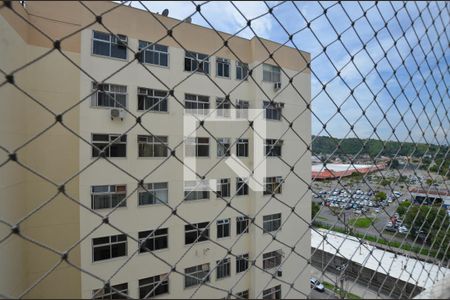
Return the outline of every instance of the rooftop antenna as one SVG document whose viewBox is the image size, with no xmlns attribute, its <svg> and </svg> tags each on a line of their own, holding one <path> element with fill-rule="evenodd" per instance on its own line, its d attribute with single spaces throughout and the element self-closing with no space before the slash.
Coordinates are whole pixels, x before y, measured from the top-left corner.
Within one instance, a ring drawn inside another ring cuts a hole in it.
<svg viewBox="0 0 450 300">
<path fill-rule="evenodd" d="M 169 15 L 169 11 L 167 8 L 163 10 L 162 15 L 167 17 Z"/>
</svg>

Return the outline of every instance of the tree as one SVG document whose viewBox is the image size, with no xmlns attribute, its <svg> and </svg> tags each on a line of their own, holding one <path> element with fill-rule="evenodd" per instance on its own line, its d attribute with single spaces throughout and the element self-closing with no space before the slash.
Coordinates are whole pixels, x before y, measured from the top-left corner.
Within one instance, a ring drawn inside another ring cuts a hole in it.
<svg viewBox="0 0 450 300">
<path fill-rule="evenodd" d="M 432 246 L 431 248 L 437 251 L 438 256 L 441 257 L 446 256 L 447 259 L 450 258 L 450 253 L 446 253 L 447 247 L 450 242 L 450 234 L 446 231 L 450 224 L 450 218 L 445 209 L 439 207 L 419 205 L 410 207 L 410 208 L 405 215 L 404 222 L 408 227 L 412 229 L 409 234 L 413 238 L 415 238 L 415 232 L 419 229 L 423 230 L 425 234 L 428 234 L 427 244 Z"/>
<path fill-rule="evenodd" d="M 398 212 L 400 216 L 404 216 L 404 215 L 407 211 L 410 206 L 411 206 L 411 202 L 407 200 L 404 201 L 399 205 L 397 209 L 397 214 Z"/>
<path fill-rule="evenodd" d="M 427 179 L 426 180 L 426 184 L 430 186 L 433 184 L 433 179 L 429 178 Z"/>
<path fill-rule="evenodd" d="M 377 192 L 375 195 L 375 200 L 378 201 L 382 201 L 386 199 L 387 197 L 385 192 Z"/>
<path fill-rule="evenodd" d="M 391 168 L 394 169 L 398 169 L 400 167 L 400 163 L 399 163 L 398 159 L 393 159 L 391 162 Z"/>
<path fill-rule="evenodd" d="M 314 202 L 312 202 L 312 207 L 311 205 L 312 213 L 312 218 L 313 220 L 315 216 L 319 213 L 320 209 L 320 205 Z"/>
</svg>

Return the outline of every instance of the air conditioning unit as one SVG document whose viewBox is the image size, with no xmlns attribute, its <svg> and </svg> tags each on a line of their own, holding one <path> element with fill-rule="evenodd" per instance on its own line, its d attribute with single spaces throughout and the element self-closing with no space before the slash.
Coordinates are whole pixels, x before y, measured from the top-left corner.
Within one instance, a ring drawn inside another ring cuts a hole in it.
<svg viewBox="0 0 450 300">
<path fill-rule="evenodd" d="M 278 270 L 277 272 L 277 276 L 280 277 L 282 277 L 282 270 Z"/>
<path fill-rule="evenodd" d="M 283 182 L 283 178 L 281 177 L 277 177 L 276 179 L 276 183 L 282 183 Z"/>
<path fill-rule="evenodd" d="M 123 109 L 117 108 L 112 108 L 110 111 L 111 120 L 113 120 L 115 118 L 120 118 L 123 122 L 124 114 L 125 116 L 125 111 Z"/>
<path fill-rule="evenodd" d="M 274 90 L 279 90 L 281 87 L 281 82 L 275 82 L 274 85 Z"/>
</svg>

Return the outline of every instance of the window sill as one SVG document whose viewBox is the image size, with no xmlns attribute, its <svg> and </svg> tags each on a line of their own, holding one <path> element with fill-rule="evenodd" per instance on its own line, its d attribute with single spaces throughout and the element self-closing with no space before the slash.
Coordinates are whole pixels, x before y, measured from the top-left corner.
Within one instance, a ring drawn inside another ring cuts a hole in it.
<svg viewBox="0 0 450 300">
<path fill-rule="evenodd" d="M 143 252 L 138 252 L 138 257 L 142 256 L 151 255 L 153 253 L 161 253 L 170 252 L 169 248 L 163 248 L 165 249 L 160 249 L 151 251 Z"/>
<path fill-rule="evenodd" d="M 144 114 L 149 113 L 165 114 L 169 114 L 169 111 L 161 111 L 147 110 L 143 110 L 137 109 L 137 112 L 146 113 Z"/>
<path fill-rule="evenodd" d="M 115 211 L 120 210 L 124 210 L 128 208 L 127 206 L 123 206 L 119 207 L 105 208 L 103 208 L 95 209 L 91 208 L 92 210 L 97 211 L 100 213 L 102 212 L 106 212 L 110 211 L 114 209 Z"/>
<path fill-rule="evenodd" d="M 211 200 L 210 198 L 205 198 L 203 199 L 197 199 L 187 200 L 183 199 L 183 202 L 186 203 L 192 203 L 201 202 L 205 202 Z"/>
<path fill-rule="evenodd" d="M 121 109 L 126 110 L 130 111 L 129 110 L 128 106 L 122 107 L 116 107 L 100 106 L 96 106 L 91 104 L 90 107 L 92 109 L 108 110 L 115 109 Z"/>
<path fill-rule="evenodd" d="M 106 263 L 109 263 L 122 260 L 126 259 L 129 256 L 127 255 L 123 256 L 122 256 L 109 259 L 102 260 L 96 261 L 92 261 L 93 266 L 94 265 Z"/>
<path fill-rule="evenodd" d="M 110 59 L 124 62 L 128 62 L 128 55 L 126 59 L 119 58 L 103 55 L 91 53 L 91 56 L 99 58 L 108 59 Z"/>
<path fill-rule="evenodd" d="M 146 66 L 156 67 L 169 70 L 170 69 L 170 65 L 167 66 L 155 64 L 144 62 L 140 62 L 137 60 L 136 60 L 138 64 L 142 64 Z M 140 51 L 139 49 L 138 51 Z"/>
<path fill-rule="evenodd" d="M 137 208 L 139 208 L 151 207 L 158 206 L 156 207 L 163 206 L 167 207 L 168 206 L 168 202 L 166 203 L 162 203 L 146 204 L 139 204 L 138 203 Z"/>
</svg>

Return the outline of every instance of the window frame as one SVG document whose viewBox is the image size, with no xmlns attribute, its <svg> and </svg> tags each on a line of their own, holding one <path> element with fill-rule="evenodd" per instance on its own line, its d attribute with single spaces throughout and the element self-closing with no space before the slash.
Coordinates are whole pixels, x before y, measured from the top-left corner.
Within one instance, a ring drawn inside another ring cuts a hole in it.
<svg viewBox="0 0 450 300">
<path fill-rule="evenodd" d="M 127 236 L 124 234 L 117 234 L 119 235 L 104 236 L 93 238 L 91 240 L 92 256 L 92 260 L 93 264 L 94 262 L 105 261 L 117 258 L 126 257 L 128 254 L 128 245 Z M 109 258 L 107 258 L 95 260 L 95 252 L 96 248 L 106 247 L 104 246 L 109 246 Z M 124 255 L 116 256 L 112 256 L 113 252 L 112 248 L 114 245 L 118 245 L 120 244 L 124 244 L 125 246 L 125 251 Z M 103 243 L 95 244 L 95 240 L 106 239 L 104 238 L 108 238 L 108 242 L 107 243 Z M 119 238 L 123 238 L 124 236 L 125 240 L 123 241 L 118 241 Z M 115 239 L 116 237 L 116 241 L 112 241 L 113 236 Z"/>
<path fill-rule="evenodd" d="M 185 93 L 184 100 L 184 108 L 186 112 L 186 109 L 188 113 L 191 113 L 197 115 L 208 115 L 210 108 L 211 103 L 210 102 L 210 97 L 208 96 L 195 94 Z M 196 106 L 192 108 L 186 108 L 188 103 L 193 106 Z M 196 98 L 194 99 L 188 99 L 189 97 L 192 98 Z M 208 101 L 203 101 L 203 100 L 207 100 Z"/>
<path fill-rule="evenodd" d="M 281 285 L 278 285 L 271 288 L 264 290 L 263 291 L 262 299 L 266 300 L 277 299 L 281 299 L 282 294 L 281 293 Z"/>
<path fill-rule="evenodd" d="M 273 103 L 264 100 L 263 103 L 263 109 L 265 110 L 264 117 L 267 120 L 281 121 L 282 117 L 282 111 L 284 107 L 284 103 L 279 102 Z"/>
<path fill-rule="evenodd" d="M 156 66 L 166 68 L 170 68 L 170 59 L 169 46 L 164 45 L 142 40 L 138 40 L 138 51 L 141 51 L 141 56 L 140 62 L 154 66 Z M 167 55 L 167 65 L 164 65 L 159 63 L 155 63 L 147 62 L 146 59 L 147 53 L 151 56 L 155 54 L 158 56 L 158 61 L 161 62 L 161 55 Z M 156 47 L 166 47 L 167 51 L 165 52 L 161 50 L 157 50 Z M 141 48 L 141 43 L 146 43 L 146 45 L 142 47 Z M 142 51 L 141 50 L 145 48 L 146 49 Z"/>
<path fill-rule="evenodd" d="M 240 99 L 236 100 L 236 118 L 241 119 L 248 119 L 249 114 L 250 102 L 246 100 L 245 100 Z"/>
<path fill-rule="evenodd" d="M 283 140 L 275 139 L 265 139 L 264 144 L 265 156 L 270 157 L 282 157 Z"/>
<path fill-rule="evenodd" d="M 216 100 L 216 113 L 218 117 L 229 118 L 231 117 L 231 101 L 228 99 L 220 97 L 217 97 Z"/>
<path fill-rule="evenodd" d="M 239 157 L 249 157 L 249 140 L 247 139 L 238 138 L 236 142 L 236 156 Z M 243 151 L 245 155 L 241 155 L 240 152 L 241 147 L 244 147 Z"/>
<path fill-rule="evenodd" d="M 236 180 L 236 196 L 244 196 L 249 195 L 249 187 L 247 182 L 247 178 L 243 178 L 237 177 Z M 243 185 L 243 188 L 240 187 L 240 185 Z"/>
<path fill-rule="evenodd" d="M 262 81 L 264 82 L 268 82 L 272 83 L 281 82 L 281 68 L 278 66 L 273 65 L 265 63 L 264 62 L 262 67 L 263 73 L 263 77 Z M 265 78 L 265 74 L 269 74 L 269 78 Z M 270 68 L 270 70 L 266 70 L 269 68 Z"/>
<path fill-rule="evenodd" d="M 160 295 L 166 294 L 170 294 L 170 290 L 169 277 L 168 273 L 164 273 L 166 274 L 162 274 L 148 277 L 144 278 L 138 280 L 139 298 L 142 299 L 146 299 Z M 143 290 L 144 289 L 149 287 L 152 287 L 148 290 L 153 292 L 149 293 L 151 294 L 145 293 L 147 294 L 142 294 Z M 161 289 L 161 287 L 166 291 L 158 293 L 157 294 L 158 289 Z M 142 283 L 142 281 L 149 281 L 151 282 Z M 158 285 L 158 287 L 154 287 Z"/>
<path fill-rule="evenodd" d="M 231 220 L 230 218 L 226 218 L 226 219 L 217 220 L 216 223 L 216 235 L 217 239 L 226 238 L 231 236 Z"/>
<path fill-rule="evenodd" d="M 125 184 L 116 184 L 114 185 L 99 185 L 91 186 L 91 209 L 95 210 L 106 209 L 111 209 L 117 207 L 127 207 L 127 185 Z M 93 198 L 97 195 L 109 196 L 107 201 L 109 205 L 106 207 L 95 208 L 95 198 Z M 113 206 L 113 196 L 115 195 L 122 195 L 123 197 L 122 199 L 118 201 L 119 205 Z M 95 193 L 94 188 L 98 188 L 101 187 L 107 187 L 108 191 L 102 192 L 96 192 Z M 117 191 L 119 187 L 125 189 L 122 191 Z M 114 187 L 114 191 L 112 191 L 113 186 Z"/>
<path fill-rule="evenodd" d="M 227 157 L 231 156 L 231 138 L 225 138 L 227 137 L 223 138 L 217 138 L 216 143 L 216 153 L 218 158 Z M 220 153 L 224 152 L 223 153 L 223 154 Z"/>
<path fill-rule="evenodd" d="M 205 184 L 208 184 L 208 182 L 203 180 L 191 180 L 187 181 L 184 181 L 184 196 L 183 201 L 209 200 L 210 198 L 210 191 L 205 189 Z M 199 189 L 197 191 L 197 188 L 201 188 Z M 185 198 L 188 197 L 190 198 Z"/>
<path fill-rule="evenodd" d="M 270 251 L 270 252 L 263 253 L 262 260 L 262 266 L 263 270 L 271 270 L 276 269 L 282 264 L 283 256 L 283 252 L 280 248 L 279 250 Z"/>
<path fill-rule="evenodd" d="M 127 35 L 119 34 L 115 34 L 115 35 L 108 32 L 104 32 L 96 30 L 92 30 L 91 45 L 91 55 L 100 57 L 116 59 L 124 61 L 128 61 L 128 46 L 127 48 L 128 41 L 128 37 Z M 94 43 L 95 41 L 103 43 L 108 43 L 109 53 L 109 55 L 94 53 L 94 48 L 95 50 Z M 112 44 L 117 45 L 118 48 L 121 47 L 125 48 L 125 58 L 114 56 L 112 56 Z M 104 35 L 108 35 L 108 40 L 101 39 L 97 37 L 96 39 L 95 34 L 95 33 L 104 34 Z M 125 40 L 125 44 L 118 42 L 118 40 Z"/>
<path fill-rule="evenodd" d="M 217 198 L 226 198 L 231 196 L 231 179 L 229 178 L 223 178 L 218 180 L 217 181 L 217 189 L 216 194 Z"/>
<path fill-rule="evenodd" d="M 236 235 L 244 234 L 249 233 L 250 222 L 250 218 L 246 216 L 240 216 L 236 217 Z M 242 223 L 246 223 L 244 227 Z"/>
<path fill-rule="evenodd" d="M 185 141 L 185 156 L 188 157 L 202 157 L 209 158 L 210 156 L 210 141 L 209 137 L 187 137 Z M 200 147 L 207 147 L 207 155 L 200 155 L 198 154 L 202 152 Z M 204 139 L 206 140 L 204 141 L 200 141 L 200 139 Z M 193 154 L 195 155 L 191 155 L 191 152 L 195 153 Z M 206 143 L 205 141 L 209 141 Z"/>
<path fill-rule="evenodd" d="M 152 252 L 160 250 L 169 249 L 169 228 L 160 228 L 155 230 L 138 231 L 138 252 L 139 254 Z M 156 240 L 162 240 L 162 243 L 167 246 L 160 248 L 157 247 L 158 241 Z M 144 248 L 148 248 L 148 250 L 142 248 L 143 243 L 145 246 Z M 151 247 L 147 247 L 148 243 L 152 245 Z M 141 237 L 142 234 L 146 237 Z"/>
<path fill-rule="evenodd" d="M 209 282 L 210 280 L 210 265 L 209 263 L 205 263 L 187 268 L 184 269 L 184 287 L 185 289 L 194 286 L 201 284 L 203 282 Z M 199 277 L 194 275 L 205 275 L 201 277 Z M 188 280 L 192 281 L 188 285 Z M 191 269 L 193 271 L 187 272 Z"/>
<path fill-rule="evenodd" d="M 184 65 L 183 68 L 185 72 L 193 72 L 201 74 L 205 74 L 209 75 L 210 71 L 210 56 L 207 55 L 202 53 L 191 51 L 185 51 L 184 61 Z M 186 70 L 187 60 L 189 60 L 190 70 Z M 205 58 L 199 58 L 199 56 L 205 56 Z M 207 72 L 205 72 L 205 67 L 206 65 Z"/>
<path fill-rule="evenodd" d="M 137 107 L 137 111 L 143 111 L 163 113 L 169 113 L 169 102 L 168 100 L 170 95 L 167 91 L 149 88 L 141 87 L 137 87 L 137 96 L 138 100 Z M 147 108 L 146 101 L 152 102 L 156 100 L 156 103 Z M 162 94 L 165 92 L 166 96 L 158 95 L 156 94 Z M 142 109 L 140 103 L 143 100 Z M 166 110 L 163 109 L 165 106 Z"/>
<path fill-rule="evenodd" d="M 243 80 L 248 81 L 249 67 L 248 63 L 244 63 L 240 61 L 236 61 L 236 80 Z M 242 78 L 238 78 L 239 71 L 242 75 L 241 74 Z M 245 72 L 245 77 L 244 75 Z"/>
<path fill-rule="evenodd" d="M 281 228 L 282 222 L 282 214 L 280 213 L 274 213 L 276 214 L 272 214 L 263 216 L 263 233 L 268 233 L 272 232 L 277 231 Z"/>
<path fill-rule="evenodd" d="M 224 78 L 227 79 L 231 79 L 231 60 L 226 58 L 218 57 L 217 56 L 215 61 L 216 63 L 216 77 Z M 222 69 L 222 73 L 225 74 L 226 67 L 228 67 L 228 76 L 222 75 L 219 74 L 219 70 Z"/>
<path fill-rule="evenodd" d="M 184 227 L 185 245 L 189 245 L 195 243 L 195 244 L 206 241 L 210 240 L 210 233 L 209 222 L 199 222 L 201 223 L 187 224 Z M 195 235 L 195 238 L 191 238 L 189 239 L 194 241 L 190 242 L 186 242 L 188 241 L 187 234 L 190 234 Z"/>
<path fill-rule="evenodd" d="M 164 158 L 169 156 L 168 138 L 170 138 L 168 136 L 164 136 L 144 135 L 137 135 L 138 153 L 138 158 Z M 162 156 L 154 154 L 158 152 L 157 150 L 156 152 L 156 147 L 160 146 L 158 147 L 164 147 L 165 149 L 166 154 Z M 150 147 L 151 151 L 154 155 L 147 155 L 149 156 L 142 155 L 144 151 L 143 147 L 146 147 L 144 146 Z M 143 142 L 143 138 L 144 139 L 148 140 L 145 142 Z M 166 140 L 165 142 L 162 140 Z"/>
<path fill-rule="evenodd" d="M 154 182 L 150 183 L 144 183 L 145 189 L 144 188 L 140 186 L 138 189 L 138 206 L 144 206 L 161 204 L 166 203 L 166 205 L 169 201 L 169 186 L 168 182 Z M 148 194 L 146 193 L 150 193 L 153 198 L 158 198 L 156 202 L 150 203 L 144 203 L 144 202 L 141 198 L 141 194 Z M 165 191 L 166 195 L 167 201 L 165 202 L 160 199 L 156 196 L 157 194 Z M 162 185 L 163 183 L 167 187 L 163 188 L 159 187 L 154 187 L 157 185 Z"/>
<path fill-rule="evenodd" d="M 95 108 L 99 109 L 100 108 L 109 109 L 113 108 L 126 109 L 128 108 L 128 89 L 127 85 L 114 84 L 110 83 L 103 83 L 99 84 L 92 81 L 92 87 L 91 104 L 91 108 Z M 99 95 L 103 94 L 107 97 L 108 101 L 112 101 L 113 105 L 99 105 Z M 125 101 L 124 105 L 120 103 L 120 101 L 116 99 L 118 95 L 125 97 L 124 101 Z M 123 89 L 125 91 L 119 91 L 119 89 Z M 113 91 L 111 90 L 116 89 Z"/>
<path fill-rule="evenodd" d="M 270 177 L 264 177 L 264 188 L 263 195 L 280 194 L 282 194 L 283 178 L 280 176 L 274 176 Z M 270 189 L 267 188 L 270 187 Z"/>
<path fill-rule="evenodd" d="M 231 259 L 228 257 L 221 260 L 217 260 L 216 263 L 216 280 L 223 279 L 231 276 Z"/>
<path fill-rule="evenodd" d="M 247 270 L 249 266 L 249 255 L 247 252 L 246 254 L 238 255 L 236 258 L 236 274 L 243 272 Z"/>
<path fill-rule="evenodd" d="M 118 299 L 123 298 L 123 296 L 117 292 L 112 289 L 114 289 L 119 291 L 123 294 L 129 295 L 128 294 L 128 283 L 123 283 L 121 284 L 112 285 L 109 291 L 105 292 L 100 296 L 97 294 L 100 290 L 104 290 L 105 288 L 96 289 L 92 291 L 92 295 L 93 299 Z M 114 297 L 117 295 L 119 298 Z"/>
<path fill-rule="evenodd" d="M 103 148 L 98 148 L 102 150 L 107 147 L 107 153 L 105 150 L 105 157 L 112 158 L 126 158 L 127 156 L 127 135 L 125 134 L 102 133 L 101 133 L 92 133 L 91 136 L 91 158 L 95 158 L 101 156 L 99 155 L 101 151 L 99 151 L 97 155 L 94 155 L 98 150 L 94 148 L 94 144 L 101 144 L 106 146 Z M 125 145 L 124 150 L 125 148 L 125 155 L 123 156 L 111 156 L 111 147 L 115 145 Z M 99 140 L 98 141 L 94 141 L 94 137 L 95 135 L 100 136 L 107 136 L 108 138 L 108 142 Z M 117 139 L 119 137 L 118 141 L 114 142 L 113 141 Z"/>
</svg>

